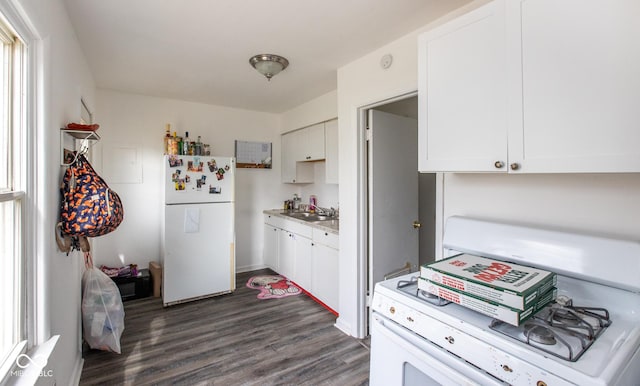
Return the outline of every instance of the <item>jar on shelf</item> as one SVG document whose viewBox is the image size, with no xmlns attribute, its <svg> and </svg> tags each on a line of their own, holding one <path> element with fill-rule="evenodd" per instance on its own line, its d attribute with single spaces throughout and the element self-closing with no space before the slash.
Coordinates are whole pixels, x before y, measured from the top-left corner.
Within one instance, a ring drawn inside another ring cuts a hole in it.
<svg viewBox="0 0 640 386">
<path fill-rule="evenodd" d="M 175 132 L 174 132 L 172 138 L 171 136 L 168 140 L 168 145 L 167 154 L 172 155 L 180 155 L 180 143 L 182 142 L 182 138 L 177 136 Z"/>
</svg>

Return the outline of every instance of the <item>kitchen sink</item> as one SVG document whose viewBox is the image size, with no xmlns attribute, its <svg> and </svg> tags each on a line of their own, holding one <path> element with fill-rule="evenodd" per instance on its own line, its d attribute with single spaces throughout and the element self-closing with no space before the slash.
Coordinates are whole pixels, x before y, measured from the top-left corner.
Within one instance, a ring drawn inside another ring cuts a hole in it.
<svg viewBox="0 0 640 386">
<path fill-rule="evenodd" d="M 325 220 L 311 221 L 310 222 L 310 223 L 330 227 L 337 229 L 339 228 L 339 220 L 334 218 L 329 218 Z"/>
<path fill-rule="evenodd" d="M 314 213 L 304 212 L 284 212 L 284 214 L 292 217 L 301 218 L 307 218 L 315 215 Z"/>
<path fill-rule="evenodd" d="M 287 216 L 300 219 L 311 222 L 337 221 L 335 218 L 324 215 L 316 214 L 318 213 L 300 212 L 284 212 L 283 214 L 287 215 Z"/>
</svg>

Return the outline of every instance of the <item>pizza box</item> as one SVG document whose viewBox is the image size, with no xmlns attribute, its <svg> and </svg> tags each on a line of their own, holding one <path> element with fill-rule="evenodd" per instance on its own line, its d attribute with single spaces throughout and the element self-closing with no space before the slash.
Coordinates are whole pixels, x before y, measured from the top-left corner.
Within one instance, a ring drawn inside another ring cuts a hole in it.
<svg viewBox="0 0 640 386">
<path fill-rule="evenodd" d="M 445 287 L 456 290 L 516 309 L 523 310 L 538 302 L 538 298 L 556 285 L 557 278 L 555 273 L 521 265 L 511 263 L 468 254 L 461 254 L 421 266 L 420 277 Z"/>
<path fill-rule="evenodd" d="M 518 326 L 555 299 L 557 295 L 557 290 L 555 287 L 543 295 L 538 297 L 537 302 L 531 305 L 524 310 L 516 309 L 482 299 L 482 298 L 444 287 L 437 283 L 431 282 L 421 277 L 418 281 L 418 288 L 435 295 L 441 298 L 486 315 L 513 325 Z"/>
</svg>

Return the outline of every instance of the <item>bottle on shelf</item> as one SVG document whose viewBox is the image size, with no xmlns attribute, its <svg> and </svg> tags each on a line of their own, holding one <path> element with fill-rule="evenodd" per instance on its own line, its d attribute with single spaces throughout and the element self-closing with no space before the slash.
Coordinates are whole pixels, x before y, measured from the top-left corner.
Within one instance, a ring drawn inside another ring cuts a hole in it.
<svg viewBox="0 0 640 386">
<path fill-rule="evenodd" d="M 187 131 L 185 131 L 185 136 L 183 140 L 183 144 L 182 155 L 190 155 L 189 152 L 189 132 Z"/>
<path fill-rule="evenodd" d="M 197 137 L 197 141 L 195 144 L 194 154 L 199 156 L 203 155 L 203 148 L 201 140 L 201 136 L 199 136 Z"/>
<path fill-rule="evenodd" d="M 165 128 L 164 147 L 164 154 L 169 154 L 169 143 L 171 138 L 171 134 L 170 130 L 171 126 L 170 124 L 166 124 Z"/>
</svg>

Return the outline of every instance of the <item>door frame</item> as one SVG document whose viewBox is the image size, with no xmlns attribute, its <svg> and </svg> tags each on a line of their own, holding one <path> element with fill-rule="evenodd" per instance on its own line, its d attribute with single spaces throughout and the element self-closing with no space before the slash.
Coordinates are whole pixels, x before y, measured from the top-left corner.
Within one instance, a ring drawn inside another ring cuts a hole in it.
<svg viewBox="0 0 640 386">
<path fill-rule="evenodd" d="M 369 254 L 368 247 L 369 243 L 368 236 L 368 171 L 367 132 L 368 110 L 391 103 L 418 96 L 419 91 L 415 90 L 361 106 L 357 108 L 357 152 L 358 156 L 357 173 L 357 190 L 358 194 L 357 205 L 357 248 L 358 252 L 357 261 L 358 276 L 357 281 L 358 290 L 357 331 L 359 337 L 366 337 L 368 333 L 368 309 L 370 300 L 373 295 L 373 289 L 368 294 L 368 260 Z M 435 244 L 436 250 L 436 260 L 442 257 L 443 211 L 444 173 L 436 173 L 436 222 L 435 226 L 436 236 Z"/>
<path fill-rule="evenodd" d="M 369 193 L 368 188 L 369 184 L 368 177 L 369 172 L 367 168 L 369 155 L 367 145 L 367 128 L 368 114 L 369 110 L 383 105 L 418 96 L 418 91 L 414 90 L 406 93 L 358 107 L 357 111 L 358 117 L 358 202 L 358 217 L 357 221 L 358 227 L 358 240 L 357 244 L 358 248 L 358 309 L 357 313 L 358 327 L 357 325 L 358 336 L 365 337 L 369 334 L 369 314 L 368 310 L 373 293 L 373 288 L 370 293 L 368 287 L 369 279 L 368 261 L 369 257 Z"/>
</svg>

